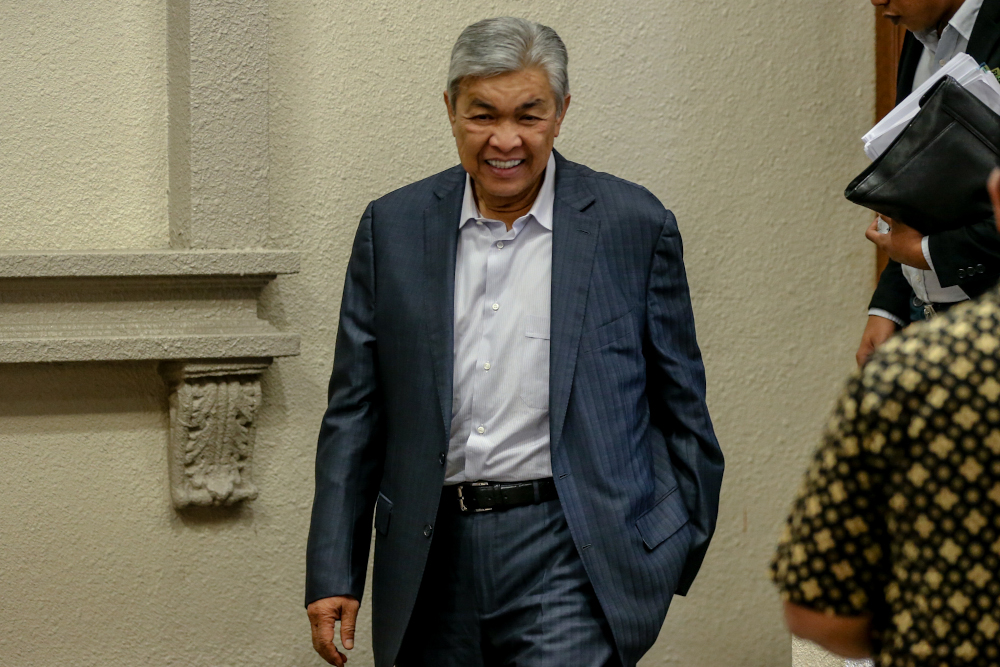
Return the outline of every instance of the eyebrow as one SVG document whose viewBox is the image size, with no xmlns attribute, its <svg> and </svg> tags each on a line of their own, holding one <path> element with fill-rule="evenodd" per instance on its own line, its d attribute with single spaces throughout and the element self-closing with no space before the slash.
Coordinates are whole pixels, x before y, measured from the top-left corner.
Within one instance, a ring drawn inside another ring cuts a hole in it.
<svg viewBox="0 0 1000 667">
<path fill-rule="evenodd" d="M 522 104 L 517 107 L 516 111 L 521 111 L 545 105 L 545 101 L 540 98 L 535 98 L 535 99 Z M 491 111 L 495 111 L 497 110 L 495 106 L 483 100 L 475 98 L 470 103 L 470 107 L 479 107 Z"/>
</svg>

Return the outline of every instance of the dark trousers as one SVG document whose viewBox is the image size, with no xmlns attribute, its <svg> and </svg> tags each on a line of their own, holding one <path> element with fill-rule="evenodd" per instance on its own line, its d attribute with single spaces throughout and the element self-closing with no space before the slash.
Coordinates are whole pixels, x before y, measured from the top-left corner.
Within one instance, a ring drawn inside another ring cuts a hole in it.
<svg viewBox="0 0 1000 667">
<path fill-rule="evenodd" d="M 466 515 L 459 514 L 453 490 L 446 488 L 439 511 L 435 534 L 418 597 L 396 663 L 397 667 L 620 667 L 610 629 L 573 543 L 559 500 L 490 512 Z"/>
</svg>

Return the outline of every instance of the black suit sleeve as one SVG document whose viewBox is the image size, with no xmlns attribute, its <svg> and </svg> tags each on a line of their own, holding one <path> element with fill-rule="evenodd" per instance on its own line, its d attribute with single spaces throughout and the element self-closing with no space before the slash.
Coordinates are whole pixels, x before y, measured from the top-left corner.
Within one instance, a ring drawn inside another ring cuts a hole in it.
<svg viewBox="0 0 1000 667">
<path fill-rule="evenodd" d="M 320 430 L 315 466 L 316 485 L 307 550 L 306 585 L 306 603 L 336 595 L 350 595 L 360 600 L 364 589 L 371 538 L 373 512 L 385 454 L 385 434 L 382 420 L 383 400 L 378 379 L 378 361 L 375 331 L 375 266 L 372 232 L 372 208 L 370 204 L 359 225 L 346 275 L 336 344 L 334 369 L 330 380 L 328 406 Z"/>
<path fill-rule="evenodd" d="M 903 275 L 901 265 L 897 262 L 890 260 L 881 275 L 875 291 L 869 304 L 869 308 L 876 308 L 884 310 L 897 317 L 905 323 L 910 323 L 910 298 L 913 290 Z"/>
<path fill-rule="evenodd" d="M 935 271 L 943 288 L 957 284 L 971 297 L 977 296 L 995 284 L 1000 273 L 1000 234 L 997 229 L 993 219 L 953 230 L 929 236 L 928 244 Z"/>
</svg>

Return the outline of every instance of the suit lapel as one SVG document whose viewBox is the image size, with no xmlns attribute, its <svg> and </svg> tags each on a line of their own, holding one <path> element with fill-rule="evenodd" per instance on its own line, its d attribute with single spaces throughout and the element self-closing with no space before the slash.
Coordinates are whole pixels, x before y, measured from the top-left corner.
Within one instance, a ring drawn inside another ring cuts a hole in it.
<svg viewBox="0 0 1000 667">
<path fill-rule="evenodd" d="M 573 165 L 556 153 L 557 167 L 553 230 L 551 304 L 550 373 L 550 429 L 551 446 L 554 450 L 560 443 L 573 379 L 600 227 L 599 219 L 586 211 L 595 200 Z"/>
<path fill-rule="evenodd" d="M 968 43 L 967 52 L 979 62 L 989 62 L 1000 40 L 1000 0 L 984 0 Z"/>
<path fill-rule="evenodd" d="M 424 212 L 424 252 L 425 274 L 427 279 L 424 299 L 428 339 L 430 348 L 436 390 L 440 404 L 446 443 L 450 438 L 450 428 L 452 413 L 454 338 L 454 282 L 457 242 L 464 186 L 464 170 L 459 166 L 444 173 L 434 192 L 436 199 Z"/>
</svg>

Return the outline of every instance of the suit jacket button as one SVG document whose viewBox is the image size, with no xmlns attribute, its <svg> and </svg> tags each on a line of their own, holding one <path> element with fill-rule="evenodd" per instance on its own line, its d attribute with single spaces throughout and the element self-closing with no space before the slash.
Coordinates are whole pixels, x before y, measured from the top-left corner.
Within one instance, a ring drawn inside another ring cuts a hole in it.
<svg viewBox="0 0 1000 667">
<path fill-rule="evenodd" d="M 963 269 L 958 269 L 958 277 L 961 278 L 965 278 L 965 270 Z"/>
<path fill-rule="evenodd" d="M 427 525 L 426 524 L 423 530 L 423 534 L 425 538 L 430 538 L 432 534 L 433 529 L 431 525 Z"/>
<path fill-rule="evenodd" d="M 976 268 L 976 272 L 981 275 L 984 271 L 984 267 L 983 264 L 978 264 Z"/>
<path fill-rule="evenodd" d="M 438 460 L 440 465 L 444 465 L 446 462 L 447 457 L 446 453 L 441 453 Z"/>
</svg>

